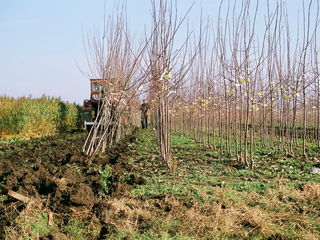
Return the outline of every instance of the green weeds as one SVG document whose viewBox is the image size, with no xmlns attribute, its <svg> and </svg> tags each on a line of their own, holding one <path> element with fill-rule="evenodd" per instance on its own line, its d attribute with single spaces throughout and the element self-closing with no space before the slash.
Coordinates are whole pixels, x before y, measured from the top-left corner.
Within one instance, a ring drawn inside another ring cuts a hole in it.
<svg viewBox="0 0 320 240">
<path fill-rule="evenodd" d="M 98 171 L 100 175 L 100 181 L 101 189 L 107 194 L 108 194 L 110 190 L 110 186 L 111 182 L 110 179 L 112 174 L 112 170 L 111 167 L 106 166 L 105 168 L 100 168 Z"/>
<path fill-rule="evenodd" d="M 47 234 L 50 230 L 50 226 L 48 226 L 48 214 L 46 213 L 40 212 L 35 215 L 36 220 L 32 222 L 30 222 L 31 232 L 32 235 L 38 236 L 42 236 Z"/>
<path fill-rule="evenodd" d="M 126 172 L 125 172 L 120 176 L 119 181 L 120 182 L 125 183 L 129 183 L 131 180 L 130 173 Z"/>
</svg>

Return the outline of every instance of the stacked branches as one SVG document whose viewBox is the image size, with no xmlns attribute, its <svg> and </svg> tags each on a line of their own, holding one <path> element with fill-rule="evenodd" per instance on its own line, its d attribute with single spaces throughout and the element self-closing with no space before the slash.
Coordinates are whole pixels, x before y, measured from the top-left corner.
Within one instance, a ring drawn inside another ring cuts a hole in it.
<svg viewBox="0 0 320 240">
<path fill-rule="evenodd" d="M 137 92 L 146 79 L 146 74 L 145 69 L 140 67 L 142 64 L 143 55 L 146 50 L 146 43 L 139 44 L 135 44 L 128 31 L 124 5 L 117 5 L 115 13 L 105 19 L 105 24 L 102 35 L 97 32 L 88 36 L 86 44 L 89 48 L 87 58 L 91 71 L 90 75 L 98 78 L 102 80 L 99 98 L 100 102 L 96 118 L 84 145 L 83 150 L 90 157 L 94 156 L 99 152 L 103 152 L 114 143 L 119 141 L 122 137 L 133 129 L 134 117 L 137 117 L 134 110 L 137 103 Z"/>
<path fill-rule="evenodd" d="M 152 1 L 152 29 L 150 33 L 146 33 L 141 44 L 136 44 L 130 37 L 126 21 L 125 7 L 117 7 L 116 13 L 107 18 L 103 34 L 96 33 L 88 37 L 86 44 L 89 48 L 88 61 L 91 71 L 91 75 L 103 80 L 100 95 L 101 100 L 98 113 L 84 145 L 83 150 L 87 155 L 92 157 L 99 152 L 103 152 L 115 142 L 116 142 L 127 132 L 118 130 L 130 125 L 134 120 L 129 117 L 137 107 L 137 96 L 143 93 L 147 93 L 149 99 L 153 102 L 155 130 L 162 158 L 170 170 L 175 170 L 175 165 L 171 158 L 170 145 L 170 123 L 169 106 L 175 96 L 178 86 L 182 85 L 183 80 L 192 62 L 187 57 L 187 53 L 194 54 L 188 48 L 190 33 L 186 31 L 187 36 L 185 41 L 177 47 L 174 40 L 192 6 L 182 18 L 178 20 L 177 3 L 173 1 L 160 0 L 162 1 Z M 140 91 L 145 88 L 145 92 Z"/>
</svg>

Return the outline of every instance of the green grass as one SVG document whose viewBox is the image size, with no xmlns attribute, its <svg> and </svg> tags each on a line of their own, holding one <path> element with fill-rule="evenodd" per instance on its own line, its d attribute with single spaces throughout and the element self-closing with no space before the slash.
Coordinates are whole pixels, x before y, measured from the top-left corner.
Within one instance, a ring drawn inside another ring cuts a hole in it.
<svg viewBox="0 0 320 240">
<path fill-rule="evenodd" d="M 153 203 L 159 201 L 154 199 L 170 196 L 177 200 L 183 210 L 187 206 L 197 206 L 197 208 L 216 209 L 217 204 L 221 204 L 226 210 L 226 214 L 222 218 L 232 219 L 233 215 L 229 211 L 240 214 L 235 220 L 235 224 L 242 219 L 240 212 L 254 213 L 245 221 L 258 221 L 251 223 L 244 223 L 229 229 L 229 226 L 208 230 L 201 234 L 194 230 L 188 229 L 188 221 L 193 221 L 187 218 L 178 218 L 179 209 L 174 209 L 172 213 L 164 216 L 170 216 L 177 224 L 171 223 L 175 230 L 171 232 L 165 227 L 160 227 L 153 221 L 149 223 L 145 231 L 123 231 L 117 232 L 123 237 L 127 236 L 131 239 L 179 239 L 187 236 L 193 239 L 241 239 L 248 236 L 244 239 L 261 239 L 274 238 L 303 239 L 307 233 L 298 226 L 308 226 L 308 236 L 319 237 L 320 233 L 317 221 L 320 219 L 320 215 L 314 212 L 316 200 L 301 200 L 308 197 L 305 192 L 310 191 L 304 186 L 319 186 L 319 175 L 314 175 L 309 172 L 315 163 L 308 161 L 304 161 L 300 158 L 288 158 L 276 150 L 259 148 L 255 149 L 257 169 L 253 170 L 235 168 L 236 160 L 228 157 L 219 155 L 219 152 L 205 147 L 185 136 L 173 134 L 172 139 L 172 153 L 178 162 L 177 172 L 172 173 L 167 170 L 158 155 L 158 149 L 152 132 L 147 130 L 137 132 L 138 143 L 134 151 L 134 155 L 130 162 L 138 168 L 141 175 L 147 179 L 147 184 L 133 187 L 130 197 L 139 199 L 147 196 L 147 203 Z M 250 230 L 251 225 L 257 225 L 256 229 Z M 305 214 L 301 214 L 299 208 L 304 209 Z M 215 232 L 216 237 L 211 236 L 210 231 Z M 276 219 L 277 214 L 285 219 Z M 259 227 L 267 229 L 260 232 Z"/>
<path fill-rule="evenodd" d="M 319 176 L 310 173 L 313 163 L 302 161 L 299 159 L 280 159 L 276 160 L 268 159 L 261 159 L 259 166 L 263 167 L 256 170 L 241 169 L 237 170 L 230 166 L 227 158 L 219 160 L 214 151 L 206 149 L 192 139 L 176 134 L 172 136 L 173 155 L 179 160 L 178 170 L 174 173 L 167 172 L 159 157 L 151 158 L 146 157 L 155 153 L 150 153 L 149 149 L 157 149 L 155 142 L 151 137 L 152 133 L 144 131 L 144 133 L 139 133 L 142 137 L 138 149 L 137 154 L 141 155 L 136 161 L 140 166 L 144 167 L 146 172 L 149 173 L 149 169 L 153 167 L 157 168 L 155 172 L 148 174 L 149 180 L 150 185 L 140 186 L 133 190 L 133 194 L 142 193 L 140 194 L 180 193 L 184 192 L 184 186 L 204 186 L 208 185 L 215 186 L 220 186 L 227 182 L 230 187 L 238 191 L 253 191 L 262 194 L 269 188 L 274 188 L 275 184 L 271 179 L 281 177 L 292 184 L 294 183 L 298 185 L 302 182 L 312 182 L 319 183 Z M 174 182 L 173 186 L 169 185 Z"/>
<path fill-rule="evenodd" d="M 85 240 L 86 226 L 80 219 L 75 218 L 74 220 L 69 222 L 65 228 L 65 232 L 67 233 L 71 240 Z"/>
<path fill-rule="evenodd" d="M 67 224 L 64 228 L 63 231 L 67 236 L 69 240 L 82 240 L 97 239 L 100 233 L 101 228 L 101 224 L 96 220 L 98 219 L 89 219 L 85 222 L 79 218 L 75 217 L 70 221 Z"/>
<path fill-rule="evenodd" d="M 46 234 L 50 231 L 50 226 L 48 226 L 48 214 L 46 213 L 38 213 L 36 216 L 36 221 L 32 222 L 30 222 L 31 230 L 31 234 L 37 236 L 42 236 Z"/>
<path fill-rule="evenodd" d="M 9 144 L 17 142 L 26 140 L 26 138 L 24 137 L 19 136 L 15 136 L 6 140 L 0 141 L 0 144 Z"/>
<path fill-rule="evenodd" d="M 193 240 L 194 238 L 186 236 L 182 236 L 176 235 L 172 236 L 162 228 L 160 228 L 161 232 L 147 231 L 146 233 L 138 234 L 136 233 L 138 232 L 126 231 L 122 231 L 117 234 L 112 238 L 110 239 L 123 239 L 142 240 Z M 168 223 L 171 224 L 173 223 Z"/>
<path fill-rule="evenodd" d="M 259 134 L 258 137 L 254 141 L 252 152 L 253 158 L 257 159 L 261 158 L 266 158 L 275 160 L 286 155 L 286 153 L 282 148 L 279 148 L 280 144 L 282 145 L 280 138 L 276 136 L 274 137 L 273 141 L 267 136 L 264 142 L 264 144 L 260 138 Z M 217 149 L 211 153 L 218 157 L 228 157 L 227 153 L 226 148 L 227 143 L 225 138 L 215 137 L 216 138 L 205 136 L 205 142 L 208 142 L 209 138 L 210 145 L 214 145 Z M 309 158 L 319 157 L 319 148 L 317 142 L 308 140 L 306 142 L 306 151 Z M 303 143 L 303 139 L 296 139 L 293 148 L 293 152 L 295 157 L 303 157 L 304 155 L 302 149 Z M 235 157 L 237 154 L 236 149 L 235 140 L 233 137 L 229 143 L 232 156 Z M 174 143 L 177 141 L 182 141 L 183 143 L 183 138 L 189 138 L 186 136 L 184 136 L 179 133 L 175 133 L 172 138 Z M 202 137 L 196 135 L 193 137 L 200 142 Z M 244 152 L 244 146 L 241 147 L 241 150 L 238 145 L 238 152 Z M 198 144 L 197 141 L 189 139 L 195 143 L 193 144 Z M 272 147 L 269 142 L 274 142 Z M 183 137 L 179 140 L 175 139 L 175 138 Z M 250 147 L 250 143 L 249 141 L 248 147 Z M 240 139 L 237 139 L 238 144 Z M 288 146 L 285 147 L 288 149 Z"/>
</svg>

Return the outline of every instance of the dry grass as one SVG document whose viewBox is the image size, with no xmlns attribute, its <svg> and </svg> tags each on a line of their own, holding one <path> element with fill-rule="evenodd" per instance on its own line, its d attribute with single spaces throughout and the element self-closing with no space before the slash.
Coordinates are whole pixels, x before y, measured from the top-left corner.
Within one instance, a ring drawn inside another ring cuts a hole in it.
<svg viewBox="0 0 320 240">
<path fill-rule="evenodd" d="M 72 212 L 61 214 L 54 213 L 48 209 L 48 204 L 49 200 L 45 199 L 33 198 L 29 203 L 25 205 L 25 208 L 21 211 L 16 210 L 17 215 L 9 227 L 5 227 L 6 236 L 6 240 L 29 240 L 52 239 L 61 239 L 57 236 L 63 236 L 63 239 L 80 240 L 93 239 L 97 239 L 100 233 L 101 227 L 99 219 L 89 210 L 85 207 L 71 208 Z"/>
<path fill-rule="evenodd" d="M 162 199 L 156 199 L 146 202 L 136 199 L 121 199 L 111 200 L 107 219 L 117 226 L 117 230 L 122 231 L 129 230 L 138 234 L 141 233 L 139 226 L 148 222 L 149 226 L 149 231 L 156 232 L 164 232 L 168 231 L 168 227 L 162 229 L 158 222 L 174 223 L 178 223 L 171 229 L 173 236 L 192 236 L 196 239 L 206 239 L 214 236 L 218 239 L 250 239 L 255 236 L 259 239 L 319 239 L 319 230 L 315 228 L 315 225 L 320 222 L 320 216 L 319 212 L 315 211 L 317 204 L 319 205 L 319 184 L 306 184 L 302 190 L 297 190 L 291 191 L 284 186 L 270 190 L 264 195 L 253 192 L 250 193 L 242 192 L 240 197 L 239 193 L 227 188 L 216 188 L 212 199 L 208 199 L 205 203 L 194 203 L 190 206 L 186 205 L 184 201 L 176 199 L 173 195 L 168 195 Z M 301 212 L 301 206 L 305 209 Z M 313 211 L 313 216 L 309 214 Z"/>
<path fill-rule="evenodd" d="M 138 226 L 147 221 L 149 221 L 154 217 L 154 207 L 146 203 L 142 203 L 136 200 L 127 198 L 122 198 L 120 199 L 113 199 L 108 202 L 108 207 L 105 212 L 105 222 L 109 224 L 113 224 L 119 230 L 126 230 L 133 231 L 137 230 Z"/>
<path fill-rule="evenodd" d="M 47 210 L 44 206 L 44 202 L 39 199 L 32 199 L 26 206 L 24 210 L 21 211 L 17 218 L 15 218 L 14 223 L 11 227 L 6 227 L 6 239 L 27 240 L 35 240 L 39 239 L 43 236 L 46 236 L 50 231 L 56 227 L 53 221 L 53 215 L 51 211 Z"/>
<path fill-rule="evenodd" d="M 320 207 L 320 184 L 318 184 L 312 183 L 314 184 L 309 183 L 307 184 L 305 184 L 302 191 L 299 191 L 295 190 L 292 195 L 298 200 L 302 202 L 306 202 L 313 203 L 316 204 L 314 205 Z"/>
<path fill-rule="evenodd" d="M 220 202 L 214 204 L 196 205 L 189 209 L 179 209 L 183 212 L 177 212 L 177 218 L 183 220 L 184 232 L 188 235 L 192 235 L 200 237 L 217 236 L 217 237 L 230 236 L 238 236 L 244 237 L 251 234 L 269 235 L 274 231 L 273 228 L 270 217 L 266 213 L 259 209 L 250 209 L 246 206 L 230 207 L 226 206 Z"/>
<path fill-rule="evenodd" d="M 300 190 L 290 190 L 283 185 L 276 189 L 271 189 L 264 195 L 253 192 L 243 192 L 240 198 L 239 193 L 227 187 L 221 188 L 215 188 L 214 194 L 206 199 L 205 203 L 193 202 L 190 206 L 182 199 L 178 199 L 173 195 L 169 194 L 160 198 L 156 197 L 145 200 L 125 197 L 120 199 L 116 198 L 108 200 L 104 214 L 104 220 L 107 225 L 113 225 L 117 232 L 131 232 L 133 238 L 146 232 L 159 233 L 170 233 L 173 239 L 177 236 L 188 236 L 195 239 L 206 239 L 213 236 L 217 239 L 249 239 L 258 237 L 254 239 L 293 239 L 312 240 L 319 239 L 319 231 L 313 226 L 320 222 L 320 214 L 316 210 L 319 205 L 319 194 L 320 184 L 307 184 Z M 34 200 L 22 211 L 15 221 L 14 227 L 7 228 L 7 238 L 23 240 L 28 239 L 38 239 L 58 226 L 49 223 L 49 211 L 46 210 L 44 201 Z M 71 218 L 84 219 L 88 220 L 89 214 L 76 208 Z M 92 231 L 96 231 L 96 226 L 92 225 Z M 312 218 L 307 214 L 313 212 Z M 91 232 L 89 225 L 85 228 Z M 201 194 L 205 196 L 205 190 Z"/>
</svg>

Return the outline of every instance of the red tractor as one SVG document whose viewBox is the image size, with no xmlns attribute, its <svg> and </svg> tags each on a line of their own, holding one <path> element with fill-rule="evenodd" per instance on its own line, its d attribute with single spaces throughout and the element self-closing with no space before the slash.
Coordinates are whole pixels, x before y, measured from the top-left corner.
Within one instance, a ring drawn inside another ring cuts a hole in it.
<svg viewBox="0 0 320 240">
<path fill-rule="evenodd" d="M 83 115 L 84 127 L 89 131 L 93 125 L 94 121 L 96 120 L 99 109 L 102 104 L 102 101 L 104 97 L 104 91 L 108 87 L 111 92 L 110 97 L 110 104 L 111 102 L 110 108 L 111 120 L 114 116 L 112 114 L 115 110 L 115 109 L 120 103 L 125 105 L 127 108 L 127 104 L 130 99 L 127 95 L 123 93 L 122 89 L 119 85 L 119 79 L 112 78 L 110 79 L 90 79 L 90 99 L 84 100 L 83 107 Z"/>
<path fill-rule="evenodd" d="M 88 130 L 90 130 L 97 116 L 98 110 L 101 104 L 102 98 L 102 84 L 106 81 L 102 79 L 90 79 L 90 90 L 91 88 L 90 95 L 90 99 L 88 99 L 84 100 L 83 107 L 83 115 L 84 127 Z"/>
</svg>

